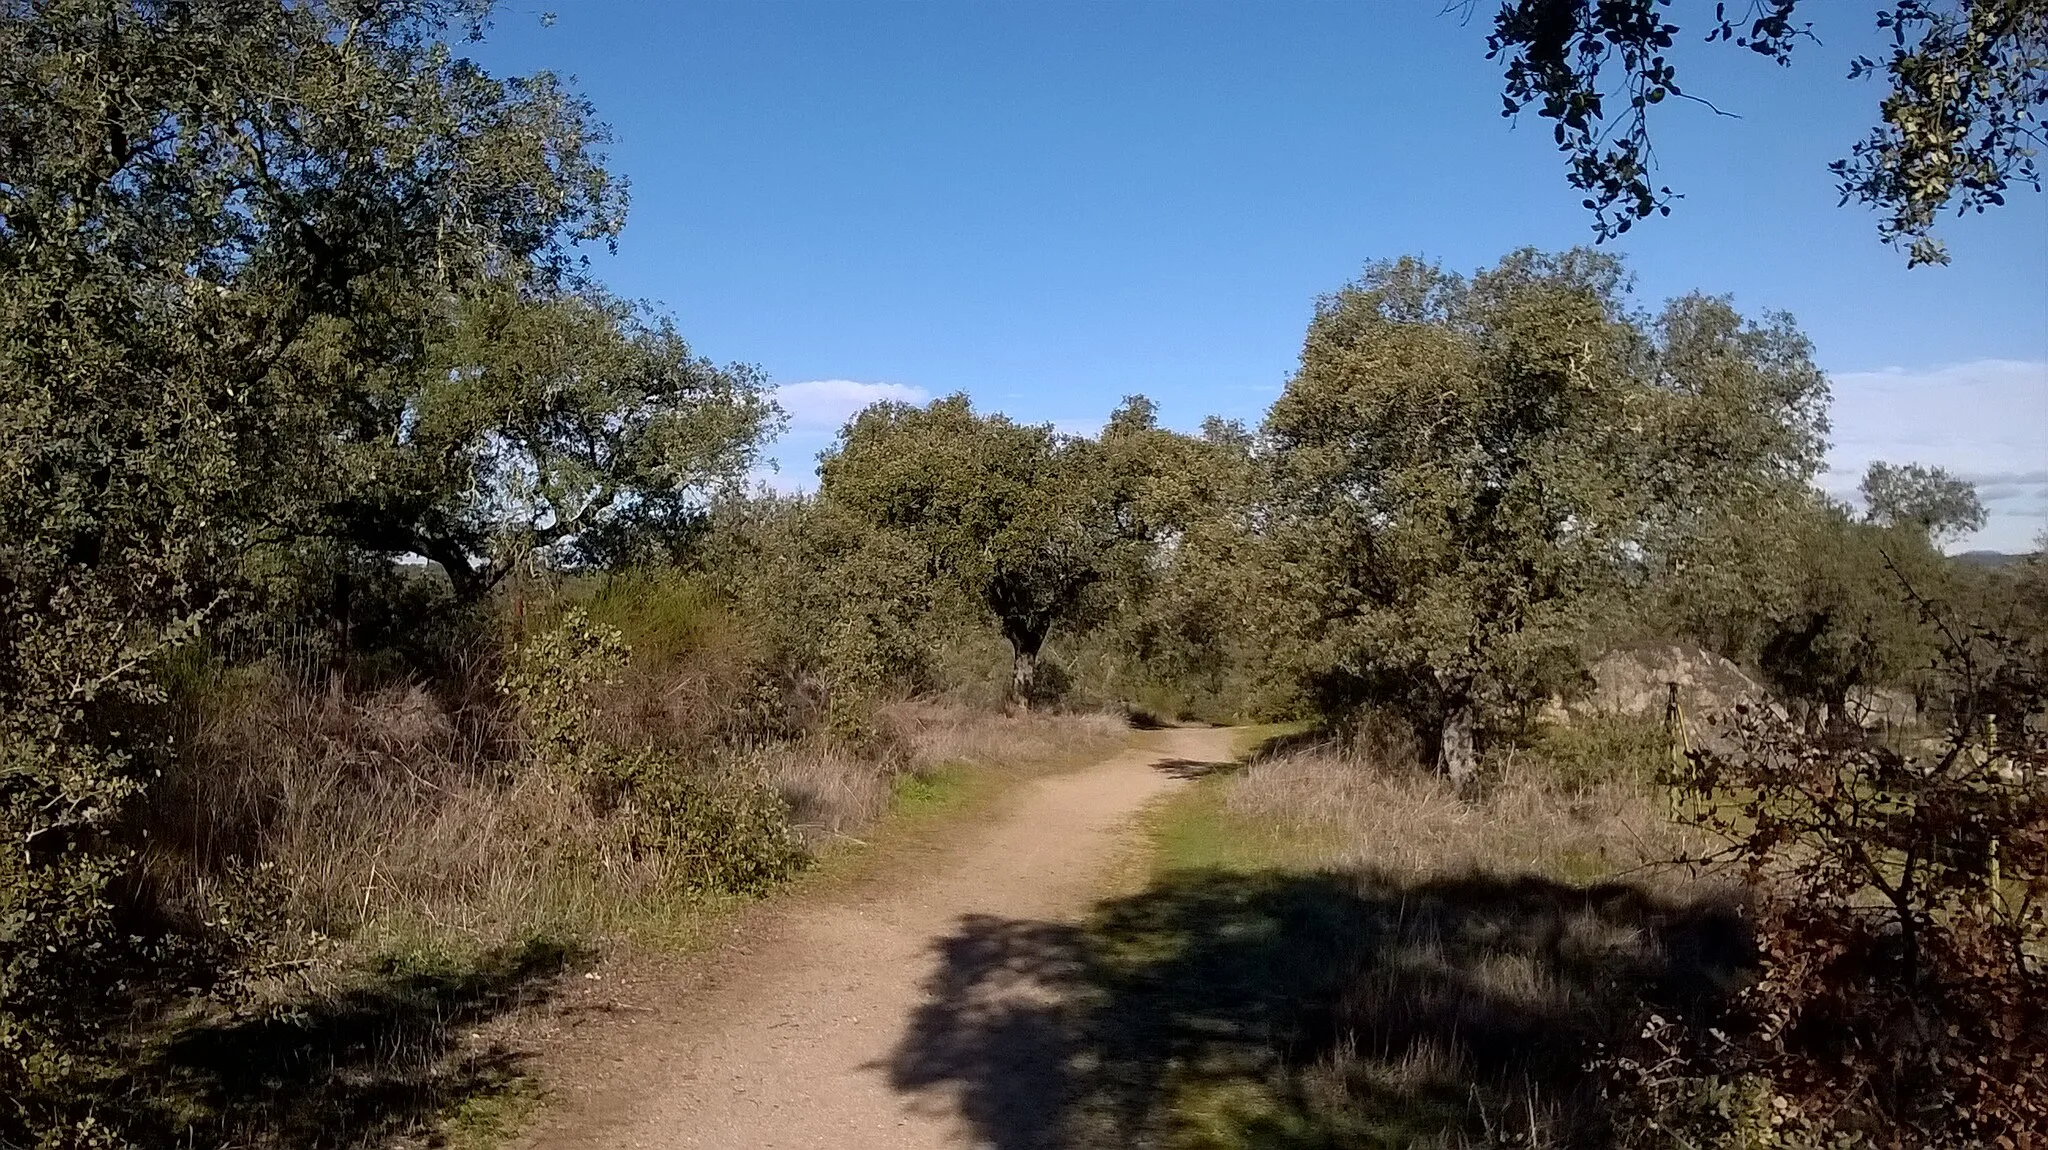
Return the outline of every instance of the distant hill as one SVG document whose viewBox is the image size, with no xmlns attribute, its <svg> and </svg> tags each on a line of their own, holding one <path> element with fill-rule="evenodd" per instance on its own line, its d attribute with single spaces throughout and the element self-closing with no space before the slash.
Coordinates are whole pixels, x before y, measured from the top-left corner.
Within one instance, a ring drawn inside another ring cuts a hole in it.
<svg viewBox="0 0 2048 1150">
<path fill-rule="evenodd" d="M 1989 550 L 1974 550 L 1950 556 L 1954 561 L 1974 566 L 1995 568 L 2018 563 L 2028 558 L 2031 553 L 2015 554 Z"/>
</svg>

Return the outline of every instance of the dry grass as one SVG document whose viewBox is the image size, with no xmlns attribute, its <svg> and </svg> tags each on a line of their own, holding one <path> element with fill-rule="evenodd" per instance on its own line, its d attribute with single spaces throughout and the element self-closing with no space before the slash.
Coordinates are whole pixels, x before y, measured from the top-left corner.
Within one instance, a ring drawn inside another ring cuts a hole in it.
<svg viewBox="0 0 2048 1150">
<path fill-rule="evenodd" d="M 1560 787 L 1555 772 L 1525 756 L 1509 762 L 1474 797 L 1412 763 L 1318 747 L 1256 762 L 1224 785 L 1223 802 L 1228 815 L 1287 848 L 1295 862 L 1343 870 L 1387 870 L 1420 879 L 1452 876 L 1476 870 L 1536 872 L 1571 881 L 1587 881 L 1636 872 L 1677 855 L 1684 842 L 1677 827 L 1664 817 L 1661 796 L 1628 778 Z"/>
<path fill-rule="evenodd" d="M 515 719 L 490 690 L 310 688 L 256 669 L 197 678 L 181 687 L 180 755 L 155 788 L 142 832 L 149 903 L 213 924 L 217 935 L 249 944 L 227 998 L 188 1006 L 143 1037 L 135 1096 L 160 1097 L 170 1113 L 165 1140 L 264 1147 L 381 1145 L 480 1098 L 519 1097 L 524 1073 L 512 1051 L 474 1042 L 492 1023 L 547 997 L 559 979 L 612 941 L 685 946 L 721 921 L 732 900 L 691 883 L 690 864 L 663 852 L 636 849 L 616 810 L 530 761 Z M 906 780 L 948 778 L 962 764 L 990 772 L 1038 770 L 1111 750 L 1127 736 L 1121 721 L 1099 716 L 1004 716 L 921 702 L 886 708 L 876 744 L 856 754 L 814 732 L 778 739 L 771 733 L 811 703 L 778 694 L 778 712 L 754 727 L 739 708 L 740 672 L 684 665 L 669 679 L 640 666 L 605 695 L 597 722 L 606 735 L 651 748 L 676 770 L 712 772 L 764 782 L 782 797 L 791 825 L 813 848 L 866 831 L 912 795 Z"/>
<path fill-rule="evenodd" d="M 1011 767 L 1071 762 L 1105 754 L 1119 746 L 1128 736 L 1128 727 L 1122 718 L 1106 714 L 1030 713 L 1001 714 L 922 702 L 908 702 L 888 709 L 886 718 L 908 750 L 911 761 L 918 764 L 965 763 L 990 767 Z"/>
<path fill-rule="evenodd" d="M 1091 944 L 1104 958 L 1098 1044 L 1112 1072 L 1084 1085 L 1095 1114 L 1139 1114 L 1136 1125 L 1096 1134 L 1101 1142 L 1153 1138 L 1168 1146 L 1571 1146 L 1604 1144 L 1603 1080 L 1587 1066 L 1603 1044 L 1629 1033 L 1642 1011 L 1710 1011 L 1742 974 L 1749 950 L 1728 886 L 1655 865 L 1684 844 L 1662 813 L 1662 796 L 1633 780 L 1564 779 L 1553 765 L 1524 755 L 1466 793 L 1386 748 L 1364 755 L 1313 747 L 1277 755 L 1199 783 L 1160 818 L 1161 873 L 1149 891 L 1108 906 Z"/>
<path fill-rule="evenodd" d="M 924 776 L 950 766 L 970 766 L 1002 770 L 1032 769 L 1087 759 L 1111 752 L 1125 740 L 1129 730 L 1119 717 L 1095 714 L 1000 714 L 940 703 L 907 700 L 885 708 L 881 717 L 883 736 L 877 752 L 866 757 L 817 739 L 775 745 L 747 756 L 747 762 L 773 785 L 789 808 L 791 822 L 811 845 L 858 834 L 887 813 L 903 776 Z"/>
<path fill-rule="evenodd" d="M 481 750 L 462 730 L 476 724 L 418 685 L 356 693 L 300 688 L 261 676 L 246 676 L 212 691 L 200 707 L 185 754 L 159 786 L 152 808 L 147 869 L 160 884 L 199 903 L 236 898 L 235 884 L 257 869 L 270 881 L 239 896 L 276 896 L 282 905 L 248 909 L 280 913 L 303 929 L 376 948 L 396 933 L 445 933 L 487 944 L 575 926 L 607 926 L 675 884 L 663 860 L 612 850 L 602 821 L 580 794 Z M 499 729 L 492 740 L 516 745 L 508 730 Z M 487 725 L 505 729 L 504 716 L 490 716 Z"/>
<path fill-rule="evenodd" d="M 326 936 L 387 942 L 394 931 L 451 934 L 494 945 L 540 931 L 603 936 L 678 910 L 674 896 L 688 880 L 661 856 L 622 849 L 605 816 L 572 788 L 522 766 L 510 715 L 460 713 L 419 685 L 360 692 L 308 689 L 258 674 L 215 683 L 196 705 L 178 768 L 158 785 L 148 837 L 149 872 L 173 903 L 217 913 L 225 892 L 260 867 L 289 920 Z M 785 800 L 791 824 L 812 844 L 858 833 L 888 813 L 898 778 L 956 764 L 1019 769 L 1107 751 L 1125 737 L 1120 720 L 1096 715 L 997 715 L 929 703 L 900 703 L 885 710 L 880 751 L 861 755 L 814 736 L 719 750 L 708 729 L 704 674 L 685 674 L 668 693 L 635 681 L 612 692 L 603 724 L 614 733 L 634 733 L 642 745 L 678 747 L 696 737 L 701 749 L 678 768 L 761 778 Z"/>
</svg>

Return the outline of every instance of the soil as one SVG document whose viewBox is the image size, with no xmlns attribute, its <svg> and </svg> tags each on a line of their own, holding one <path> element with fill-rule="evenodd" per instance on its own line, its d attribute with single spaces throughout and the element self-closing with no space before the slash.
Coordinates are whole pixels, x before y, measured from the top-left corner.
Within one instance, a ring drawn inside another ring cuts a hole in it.
<svg viewBox="0 0 2048 1150">
<path fill-rule="evenodd" d="M 783 900 L 744 920 L 725 946 L 690 965 L 690 970 L 604 986 L 611 1023 L 563 1037 L 544 1071 L 555 1090 L 554 1105 L 521 1144 L 533 1150 L 608 1148 L 927 1148 L 990 1146 L 988 1113 L 969 1121 L 956 1084 L 898 1085 L 889 1068 L 943 978 L 946 942 L 978 917 L 1078 922 L 1136 844 L 1134 815 L 1194 773 L 1188 766 L 1222 762 L 1230 755 L 1232 732 L 1220 728 L 1146 731 L 1134 748 L 1093 766 L 1032 780 L 989 813 L 917 851 L 887 861 L 864 882 Z M 1059 1106 L 1060 1072 L 1057 1050 L 1021 1038 L 1005 1061 L 1004 1109 L 1014 1108 L 1021 1126 Z M 959 1010 L 994 1012 L 1056 992 L 1022 972 L 979 988 Z"/>
</svg>

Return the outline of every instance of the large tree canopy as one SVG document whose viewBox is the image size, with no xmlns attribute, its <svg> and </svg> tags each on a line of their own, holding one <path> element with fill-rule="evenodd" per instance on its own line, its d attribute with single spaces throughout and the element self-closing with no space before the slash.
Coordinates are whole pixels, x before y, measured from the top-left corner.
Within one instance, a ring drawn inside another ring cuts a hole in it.
<svg viewBox="0 0 2048 1150">
<path fill-rule="evenodd" d="M 1294 602 L 1308 606 L 1297 632 L 1305 673 L 1326 711 L 1340 713 L 1368 701 L 1391 701 L 1409 712 L 1447 770 L 1462 775 L 1474 767 L 1476 714 L 1511 701 L 1545 679 L 1578 642 L 1589 598 L 1606 577 L 1633 522 L 1625 473 L 1609 464 L 1629 453 L 1625 426 L 1631 333 L 1621 314 L 1616 261 L 1579 251 L 1555 258 L 1524 252 L 1471 281 L 1412 259 L 1374 265 L 1362 280 L 1320 303 L 1308 334 L 1300 367 L 1265 422 L 1275 465 L 1275 527 Z"/>
<path fill-rule="evenodd" d="M 494 285 L 457 307 L 448 328 L 430 343 L 420 369 L 396 373 L 386 385 L 350 390 L 354 433 L 333 441 L 334 517 L 343 537 L 376 552 L 422 554 L 444 567 L 459 598 L 471 599 L 487 591 L 525 557 L 618 564 L 686 531 L 717 489 L 740 481 L 777 416 L 760 373 L 743 366 L 721 368 L 694 354 L 673 326 L 594 290 L 537 299 L 509 285 Z"/>
<path fill-rule="evenodd" d="M 1403 710 L 1448 772 L 1470 772 L 1484 730 L 1571 679 L 1594 621 L 1622 608 L 1628 588 L 1646 573 L 1684 565 L 1701 526 L 1731 509 L 1795 503 L 1817 463 L 1825 384 L 1789 323 L 1746 324 L 1721 301 L 1693 296 L 1673 303 L 1655 324 L 1631 314 L 1619 262 L 1584 249 L 1555 256 L 1523 251 L 1469 280 L 1412 259 L 1380 264 L 1317 307 L 1296 375 L 1269 414 L 1264 431 L 1274 478 L 1267 526 L 1280 566 L 1292 662 L 1326 713 L 1340 715 L 1371 703 Z"/>
<path fill-rule="evenodd" d="M 1930 233 L 1944 208 L 1966 213 L 2001 204 L 2013 184 L 2039 188 L 2035 153 L 2048 139 L 2040 114 L 2048 102 L 2048 0 L 1901 0 L 1878 6 L 1873 17 L 1892 45 L 1882 61 L 1859 57 L 1846 63 L 1849 78 L 1884 77 L 1876 127 L 1832 165 L 1844 202 L 1857 201 L 1883 212 L 1878 231 L 1885 243 L 1905 246 L 1911 264 L 1947 262 L 1944 246 Z M 1601 239 L 1625 232 L 1639 219 L 1670 212 L 1671 188 L 1653 185 L 1655 162 L 1649 124 L 1652 109 L 1673 97 L 1696 99 L 1698 94 L 1680 85 L 1672 51 L 1686 30 L 1666 19 L 1671 0 L 1506 0 L 1495 18 L 1488 55 L 1506 61 L 1504 115 L 1532 106 L 1554 125 L 1555 142 L 1569 160 L 1568 180 L 1585 195 Z M 1817 40 L 1804 16 L 1822 8 L 1799 0 L 1753 0 L 1749 5 L 1715 4 L 1714 18 L 1691 30 L 1709 42 L 1724 42 L 1786 65 L 1801 39 Z"/>
<path fill-rule="evenodd" d="M 469 9 L 449 4 L 109 3 L 9 3 L 0 36 L 0 420 L 0 512 L 9 540 L 0 651 L 17 668 L 40 635 L 111 635 L 191 610 L 244 551 L 317 527 L 331 445 L 354 436 L 388 380 L 425 370 L 453 301 L 483 285 L 512 280 L 549 292 L 574 268 L 573 243 L 611 237 L 621 222 L 622 192 L 601 166 L 602 129 L 551 77 L 499 80 L 456 57 L 436 38 Z M 109 629 L 89 619 L 103 610 L 123 623 Z"/>
<path fill-rule="evenodd" d="M 1115 482 L 1098 443 L 1057 433 L 1049 426 L 1018 424 L 1001 415 L 977 415 L 964 395 L 954 395 L 921 407 L 891 402 L 872 406 L 850 421 L 822 465 L 821 496 L 880 529 L 906 531 L 920 543 L 943 575 L 956 580 L 987 607 L 1014 652 L 1014 695 L 1026 704 L 1034 697 L 1037 659 L 1052 628 L 1071 620 L 1087 592 L 1120 565 L 1119 551 L 1132 537 L 1128 486 Z"/>
</svg>

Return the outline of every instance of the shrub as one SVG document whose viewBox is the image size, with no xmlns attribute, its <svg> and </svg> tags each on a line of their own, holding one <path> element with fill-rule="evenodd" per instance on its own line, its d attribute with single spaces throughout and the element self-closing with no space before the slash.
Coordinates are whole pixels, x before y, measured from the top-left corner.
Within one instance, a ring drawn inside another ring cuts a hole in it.
<svg viewBox="0 0 2048 1150">
<path fill-rule="evenodd" d="M 788 876 L 802 865 L 805 856 L 779 798 L 762 780 L 732 771 L 698 771 L 645 747 L 619 747 L 597 734 L 596 692 L 613 683 L 631 653 L 616 629 L 592 622 L 585 611 L 571 608 L 556 627 L 535 638 L 519 652 L 503 683 L 526 720 L 531 766 L 616 818 L 620 843 L 635 856 L 654 855 L 680 867 L 681 882 L 695 889 L 753 891 Z"/>
<path fill-rule="evenodd" d="M 1567 722 L 1547 723 L 1535 728 L 1528 749 L 1568 791 L 1582 791 L 1610 782 L 1646 784 L 1669 773 L 1673 746 L 1670 735 L 1654 720 L 1619 714 L 1576 715 Z"/>
<path fill-rule="evenodd" d="M 1644 1031 L 1661 1049 L 1626 1060 L 1633 1066 L 1690 1067 L 1676 1076 L 1715 1086 L 1692 1100 L 1739 1088 L 1750 1103 L 1705 1111 L 1723 1145 L 1743 1145 L 1741 1128 L 1763 1106 L 1773 1137 L 1787 1145 L 2028 1146 L 2048 1138 L 2048 731 L 2044 731 L 2041 669 L 2024 650 L 1996 636 L 1954 626 L 1923 602 L 1947 648 L 1941 669 L 1950 702 L 1945 733 L 1892 745 L 1852 725 L 1813 729 L 1755 709 L 1744 715 L 1733 750 L 1696 752 L 1693 820 L 1722 836 L 1751 883 L 1761 954 L 1760 976 L 1743 997 L 1740 1023 L 1727 1034 Z"/>
</svg>

